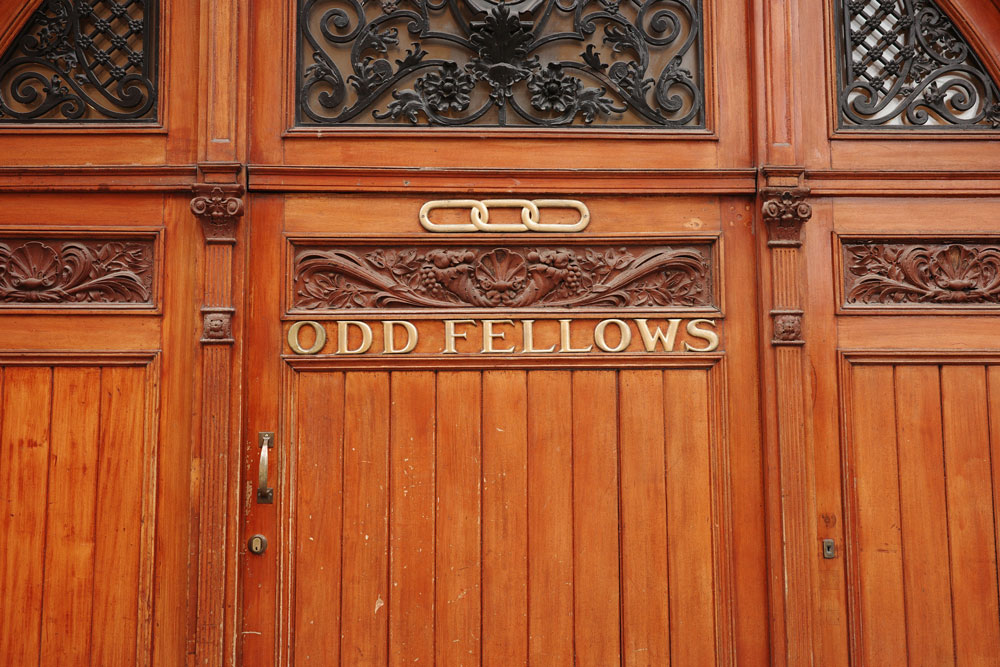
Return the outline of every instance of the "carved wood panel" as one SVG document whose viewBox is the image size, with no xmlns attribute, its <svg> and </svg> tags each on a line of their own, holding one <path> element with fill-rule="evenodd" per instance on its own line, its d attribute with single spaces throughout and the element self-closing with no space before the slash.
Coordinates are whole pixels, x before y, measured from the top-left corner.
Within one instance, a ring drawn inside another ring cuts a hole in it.
<svg viewBox="0 0 1000 667">
<path fill-rule="evenodd" d="M 712 239 L 684 239 L 647 245 L 600 242 L 584 246 L 507 241 L 503 246 L 467 243 L 463 245 L 353 245 L 309 242 L 293 243 L 289 309 L 312 312 L 331 310 L 389 308 L 706 308 L 717 308 L 719 302 L 716 285 L 714 247 Z"/>
<path fill-rule="evenodd" d="M 0 236 L 0 308 L 66 308 L 71 307 L 106 308 L 112 307 L 151 308 L 156 305 L 157 266 L 156 261 L 156 237 L 152 235 L 123 235 L 112 237 L 64 236 L 56 237 L 34 236 Z"/>
<path fill-rule="evenodd" d="M 955 309 L 1000 307 L 1000 244 L 984 242 L 984 239 L 964 238 L 889 239 L 842 239 L 840 246 L 842 266 L 843 305 L 844 309 L 867 308 L 887 308 L 899 310 L 938 308 Z"/>
</svg>

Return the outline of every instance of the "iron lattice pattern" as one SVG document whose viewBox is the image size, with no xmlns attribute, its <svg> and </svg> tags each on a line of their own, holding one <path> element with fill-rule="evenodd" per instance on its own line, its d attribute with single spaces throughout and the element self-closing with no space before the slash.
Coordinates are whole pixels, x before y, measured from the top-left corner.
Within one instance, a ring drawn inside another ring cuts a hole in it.
<svg viewBox="0 0 1000 667">
<path fill-rule="evenodd" d="M 841 65 L 839 103 L 841 128 L 868 127 L 911 129 L 932 126 L 939 128 L 1000 128 L 1000 95 L 996 84 L 955 26 L 931 0 L 840 0 L 841 24 L 839 43 Z"/>
<path fill-rule="evenodd" d="M 155 121 L 157 111 L 156 58 L 157 0 L 46 0 L 0 60 L 0 122 L 105 121 Z"/>
<path fill-rule="evenodd" d="M 517 0 L 496 3 L 492 0 L 299 0 L 298 122 L 305 125 L 402 123 L 453 126 L 650 126 L 672 128 L 704 128 L 702 20 L 701 0 Z"/>
</svg>

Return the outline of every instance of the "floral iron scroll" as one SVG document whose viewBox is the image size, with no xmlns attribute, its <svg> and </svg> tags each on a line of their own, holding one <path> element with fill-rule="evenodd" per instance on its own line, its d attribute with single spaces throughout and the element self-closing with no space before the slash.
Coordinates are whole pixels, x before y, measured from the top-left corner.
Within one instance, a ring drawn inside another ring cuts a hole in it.
<svg viewBox="0 0 1000 667">
<path fill-rule="evenodd" d="M 0 122 L 66 121 L 155 121 L 157 112 L 156 51 L 158 0 L 45 0 L 0 61 Z"/>
<path fill-rule="evenodd" d="M 927 306 L 1000 306 L 1000 246 L 973 242 L 954 243 L 942 242 L 890 242 L 871 241 L 862 243 L 851 243 L 843 245 L 845 296 L 846 306 L 893 306 L 905 304 Z"/>
<path fill-rule="evenodd" d="M 402 123 L 442 125 L 547 126 L 584 125 L 703 127 L 702 22 L 701 0 L 481 0 L 300 0 L 298 118 L 301 124 Z"/>
<path fill-rule="evenodd" d="M 295 247 L 292 309 L 311 310 L 389 308 L 433 308 L 668 307 L 716 307 L 712 276 L 712 246 L 705 244 L 662 247 L 635 247 L 589 246 L 585 248 L 551 246 L 344 248 L 322 247 Z"/>
<path fill-rule="evenodd" d="M 839 102 L 841 128 L 913 129 L 928 126 L 936 128 L 1000 129 L 1000 92 L 997 85 L 956 27 L 932 0 L 837 0 L 840 13 L 838 44 L 841 64 Z"/>
<path fill-rule="evenodd" d="M 36 240 L 0 239 L 0 307 L 74 306 L 113 305 L 152 306 L 154 302 L 154 241 L 145 239 L 125 240 Z"/>
</svg>

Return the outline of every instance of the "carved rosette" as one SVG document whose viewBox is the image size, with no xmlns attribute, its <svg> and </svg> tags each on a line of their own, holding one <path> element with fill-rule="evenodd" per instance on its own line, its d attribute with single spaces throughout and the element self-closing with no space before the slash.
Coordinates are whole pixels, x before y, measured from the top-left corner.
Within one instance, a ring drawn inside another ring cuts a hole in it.
<svg viewBox="0 0 1000 667">
<path fill-rule="evenodd" d="M 803 345 L 804 341 L 802 337 L 802 326 L 803 312 L 796 310 L 776 310 L 771 312 L 773 327 L 773 335 L 772 344 L 777 346 L 796 345 Z"/>
<path fill-rule="evenodd" d="M 792 190 L 775 190 L 765 191 L 765 198 L 762 211 L 764 220 L 768 230 L 770 247 L 781 246 L 799 247 L 801 243 L 801 226 L 812 217 L 812 207 L 804 199 L 809 194 L 806 188 Z"/>
<path fill-rule="evenodd" d="M 235 308 L 211 307 L 206 307 L 202 309 L 203 323 L 203 330 L 201 342 L 207 344 L 229 344 L 234 343 L 232 328 L 232 318 Z"/>
<path fill-rule="evenodd" d="M 244 213 L 244 203 L 242 197 L 246 189 L 241 184 L 206 184 L 200 183 L 193 186 L 195 196 L 191 202 L 191 210 L 201 221 L 206 243 L 225 243 L 236 244 L 236 225 Z"/>
</svg>

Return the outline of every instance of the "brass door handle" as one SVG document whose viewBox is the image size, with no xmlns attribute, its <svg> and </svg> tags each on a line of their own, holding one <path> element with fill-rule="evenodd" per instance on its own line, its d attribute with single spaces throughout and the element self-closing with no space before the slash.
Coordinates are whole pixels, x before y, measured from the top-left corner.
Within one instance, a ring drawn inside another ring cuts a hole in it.
<svg viewBox="0 0 1000 667">
<path fill-rule="evenodd" d="M 274 447 L 274 432 L 259 432 L 258 438 L 261 449 L 260 453 L 257 496 L 257 502 L 260 504 L 272 504 L 274 499 L 274 490 L 268 486 L 269 449 Z"/>
</svg>

